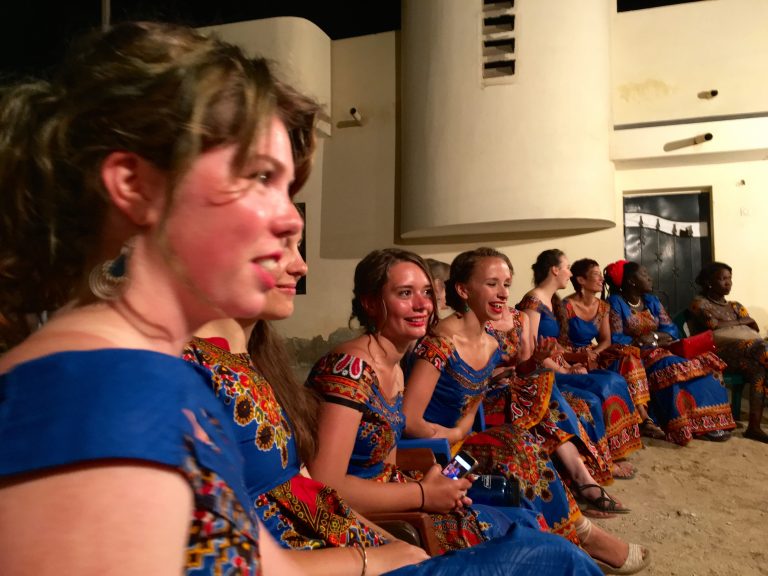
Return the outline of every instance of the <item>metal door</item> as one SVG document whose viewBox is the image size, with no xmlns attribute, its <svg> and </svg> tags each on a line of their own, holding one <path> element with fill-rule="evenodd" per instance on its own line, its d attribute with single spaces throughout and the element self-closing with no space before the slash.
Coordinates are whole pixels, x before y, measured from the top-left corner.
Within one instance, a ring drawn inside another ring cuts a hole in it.
<svg viewBox="0 0 768 576">
<path fill-rule="evenodd" d="M 627 260 L 638 262 L 645 266 L 653 278 L 654 294 L 658 296 L 672 317 L 686 308 L 697 291 L 694 280 L 704 264 L 710 262 L 712 257 L 711 230 L 711 211 L 710 194 L 707 190 L 681 193 L 677 192 L 628 195 L 624 196 L 624 221 L 625 255 Z"/>
</svg>

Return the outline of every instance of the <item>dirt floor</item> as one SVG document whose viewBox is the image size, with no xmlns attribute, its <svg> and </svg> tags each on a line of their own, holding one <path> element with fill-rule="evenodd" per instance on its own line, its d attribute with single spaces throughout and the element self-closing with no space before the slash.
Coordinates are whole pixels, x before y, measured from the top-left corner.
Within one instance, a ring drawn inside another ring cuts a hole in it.
<svg viewBox="0 0 768 576">
<path fill-rule="evenodd" d="M 662 441 L 644 439 L 647 448 L 632 455 L 631 460 L 639 471 L 634 479 L 617 481 L 607 490 L 633 511 L 629 514 L 595 521 L 627 540 L 643 544 L 652 549 L 652 566 L 643 574 L 670 576 L 737 576 L 768 575 L 768 445 L 742 438 L 742 428 L 735 431 L 731 440 L 721 443 L 694 441 L 684 448 Z"/>
</svg>

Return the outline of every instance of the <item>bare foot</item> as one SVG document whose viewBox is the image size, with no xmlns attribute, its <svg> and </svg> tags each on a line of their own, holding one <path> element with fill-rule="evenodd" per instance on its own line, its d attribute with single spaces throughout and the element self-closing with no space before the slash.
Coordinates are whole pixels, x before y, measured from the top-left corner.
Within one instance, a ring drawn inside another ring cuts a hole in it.
<svg viewBox="0 0 768 576">
<path fill-rule="evenodd" d="M 625 479 L 627 480 L 635 478 L 636 471 L 635 467 L 628 461 L 614 461 L 612 464 L 612 474 L 615 479 Z"/>
</svg>

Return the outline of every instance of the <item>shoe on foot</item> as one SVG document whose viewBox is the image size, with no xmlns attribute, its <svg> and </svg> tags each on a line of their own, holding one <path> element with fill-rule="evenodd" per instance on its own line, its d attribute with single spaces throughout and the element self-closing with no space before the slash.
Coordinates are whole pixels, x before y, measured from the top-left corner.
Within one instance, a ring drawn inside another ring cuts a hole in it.
<svg viewBox="0 0 768 576">
<path fill-rule="evenodd" d="M 576 485 L 576 490 L 581 500 L 586 503 L 588 508 L 601 512 L 613 514 L 627 514 L 631 510 L 623 507 L 607 493 L 603 487 L 596 484 L 584 484 L 582 485 Z M 586 489 L 598 488 L 600 492 L 599 496 L 591 498 L 584 493 Z"/>
<path fill-rule="evenodd" d="M 619 567 L 612 566 L 600 560 L 594 559 L 604 574 L 615 575 L 627 575 L 634 574 L 646 568 L 650 563 L 650 552 L 647 548 L 630 542 L 628 555 L 624 563 Z"/>
<path fill-rule="evenodd" d="M 732 434 L 728 431 L 722 430 L 714 430 L 697 436 L 698 439 L 716 442 L 723 442 L 729 440 Z"/>
</svg>

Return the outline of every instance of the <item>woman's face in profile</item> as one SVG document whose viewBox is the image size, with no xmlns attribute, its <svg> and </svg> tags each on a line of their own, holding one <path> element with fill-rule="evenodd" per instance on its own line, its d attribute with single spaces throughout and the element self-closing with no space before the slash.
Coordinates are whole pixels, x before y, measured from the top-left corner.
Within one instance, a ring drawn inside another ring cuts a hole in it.
<svg viewBox="0 0 768 576">
<path fill-rule="evenodd" d="M 604 278 L 599 266 L 592 266 L 583 277 L 579 277 L 579 282 L 582 287 L 582 290 L 586 292 L 596 293 L 602 291 L 604 282 Z"/>
<path fill-rule="evenodd" d="M 723 268 L 718 270 L 712 277 L 710 291 L 721 296 L 725 296 L 730 293 L 732 286 L 732 273 L 728 270 Z"/>
<path fill-rule="evenodd" d="M 570 262 L 564 254 L 560 259 L 557 268 L 553 268 L 553 273 L 557 281 L 558 289 L 563 289 L 568 286 L 572 275 L 570 268 Z"/>
<path fill-rule="evenodd" d="M 307 272 L 307 265 L 300 253 L 301 234 L 297 234 L 289 238 L 285 256 L 281 259 L 276 271 L 276 286 L 267 293 L 265 308 L 260 315 L 260 319 L 267 320 L 281 320 L 289 317 L 293 314 L 297 283 Z"/>
<path fill-rule="evenodd" d="M 438 307 L 438 311 L 447 308 L 446 299 L 446 295 L 445 284 L 443 280 L 436 277 L 433 282 L 434 292 Z"/>
<path fill-rule="evenodd" d="M 637 288 L 639 292 L 643 294 L 652 292 L 653 288 L 653 282 L 651 277 L 647 270 L 644 266 L 640 266 L 636 274 L 634 279 Z"/>
<path fill-rule="evenodd" d="M 274 116 L 250 151 L 249 156 L 241 170 L 233 170 L 233 160 L 237 150 L 234 144 L 217 147 L 202 153 L 195 159 L 177 187 L 175 204 L 167 221 L 166 234 L 171 258 L 177 262 L 182 283 L 189 286 L 186 297 L 204 322 L 217 317 L 253 318 L 263 311 L 266 292 L 276 285 L 279 261 L 284 257 L 287 238 L 300 232 L 304 223 L 290 199 L 289 186 L 295 176 L 290 140 L 283 122 Z"/>
</svg>

